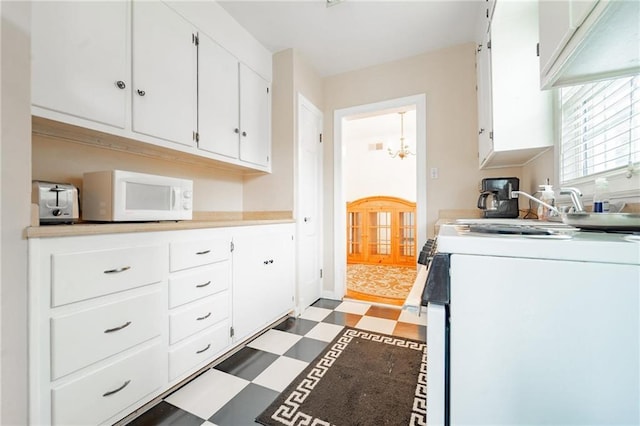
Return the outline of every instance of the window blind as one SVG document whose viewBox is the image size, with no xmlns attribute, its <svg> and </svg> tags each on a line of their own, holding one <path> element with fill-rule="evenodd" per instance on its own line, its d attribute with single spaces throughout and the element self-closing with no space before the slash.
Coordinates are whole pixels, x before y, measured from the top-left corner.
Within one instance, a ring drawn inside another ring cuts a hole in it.
<svg viewBox="0 0 640 426">
<path fill-rule="evenodd" d="M 640 161 L 640 75 L 620 78 L 564 88 L 560 89 L 561 115 L 561 135 L 560 178 L 562 183 L 624 167 Z"/>
</svg>

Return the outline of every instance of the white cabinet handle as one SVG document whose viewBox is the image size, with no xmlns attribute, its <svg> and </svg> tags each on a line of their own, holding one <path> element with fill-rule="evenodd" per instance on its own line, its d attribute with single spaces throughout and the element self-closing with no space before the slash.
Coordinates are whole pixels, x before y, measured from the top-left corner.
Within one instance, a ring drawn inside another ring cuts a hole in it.
<svg viewBox="0 0 640 426">
<path fill-rule="evenodd" d="M 202 255 L 207 254 L 211 252 L 211 250 L 203 250 L 205 251 L 196 252 L 196 255 Z"/>
<path fill-rule="evenodd" d="M 104 271 L 105 275 L 106 274 L 120 273 L 128 270 L 132 268 L 130 266 L 126 266 L 124 267 L 107 270 Z"/>
<path fill-rule="evenodd" d="M 123 329 L 127 327 L 132 323 L 131 321 L 127 321 L 126 323 L 118 327 L 113 328 L 105 330 L 104 333 L 110 333 L 118 331 Z"/>
<path fill-rule="evenodd" d="M 103 394 L 103 397 L 107 397 L 116 393 L 117 393 L 122 390 L 127 386 L 130 384 L 131 380 L 127 380 L 118 388 L 114 390 L 110 391 L 107 392 Z"/>
<path fill-rule="evenodd" d="M 208 281 L 208 282 L 201 284 L 196 285 L 196 288 L 202 288 L 207 286 L 211 284 L 211 281 Z"/>
<path fill-rule="evenodd" d="M 200 350 L 196 351 L 196 354 L 199 354 L 204 352 L 208 350 L 211 346 L 211 344 L 208 344 L 205 348 Z"/>
<path fill-rule="evenodd" d="M 208 312 L 205 316 L 199 317 L 196 319 L 199 321 L 206 319 L 209 317 L 210 317 L 211 313 L 212 312 Z"/>
</svg>

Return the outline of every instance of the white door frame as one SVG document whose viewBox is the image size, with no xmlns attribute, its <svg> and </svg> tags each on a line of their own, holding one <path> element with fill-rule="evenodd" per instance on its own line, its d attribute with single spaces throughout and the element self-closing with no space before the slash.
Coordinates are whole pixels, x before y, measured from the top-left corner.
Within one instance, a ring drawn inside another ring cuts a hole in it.
<svg viewBox="0 0 640 426">
<path fill-rule="evenodd" d="M 296 221 L 296 257 L 301 256 L 301 245 L 300 245 L 302 230 L 301 218 L 298 217 L 301 210 L 299 205 L 300 201 L 299 191 L 301 191 L 299 185 L 300 161 L 300 157 L 301 119 L 302 108 L 306 108 L 315 114 L 320 117 L 320 129 L 322 132 L 323 126 L 323 112 L 310 101 L 300 93 L 298 93 L 298 101 L 296 114 L 295 174 L 296 178 L 294 181 L 295 193 L 295 213 L 294 217 Z M 323 201 L 323 149 L 320 145 L 318 149 L 319 154 L 318 159 L 318 206 L 318 217 L 313 219 L 318 227 L 317 231 L 318 245 L 318 267 L 323 268 Z M 300 273 L 299 268 L 300 262 L 296 261 L 296 287 L 295 316 L 299 316 L 305 307 L 300 305 Z M 320 275 L 319 282 L 319 293 L 322 298 L 323 279 Z"/>
<path fill-rule="evenodd" d="M 416 217 L 417 231 L 416 250 L 420 249 L 422 244 L 427 238 L 426 198 L 427 194 L 426 133 L 426 94 L 421 94 L 347 108 L 334 111 L 334 242 L 333 246 L 334 256 L 334 298 L 342 299 L 346 291 L 346 201 L 343 178 L 344 156 L 346 149 L 342 142 L 343 120 L 349 116 L 412 105 L 416 106 L 416 175 L 417 180 Z"/>
</svg>

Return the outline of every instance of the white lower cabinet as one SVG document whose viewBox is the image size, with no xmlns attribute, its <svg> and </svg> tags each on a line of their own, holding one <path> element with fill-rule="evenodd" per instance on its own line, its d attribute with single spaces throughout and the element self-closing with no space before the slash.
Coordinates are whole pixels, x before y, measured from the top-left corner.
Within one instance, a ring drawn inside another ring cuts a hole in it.
<svg viewBox="0 0 640 426">
<path fill-rule="evenodd" d="M 210 362 L 230 347 L 231 341 L 231 293 L 232 289 L 231 258 L 231 236 L 228 229 L 187 230 L 179 232 L 170 244 L 169 313 L 169 380 L 176 381 L 184 378 L 194 371 Z"/>
<path fill-rule="evenodd" d="M 150 294 L 139 296 L 62 316 L 55 316 L 51 318 L 51 359 L 52 379 L 56 379 L 102 359 L 153 338 L 162 335 L 162 306 L 160 289 Z"/>
<path fill-rule="evenodd" d="M 293 310 L 294 280 L 294 223 L 275 225 L 51 238 L 33 238 L 29 240 L 29 328 L 30 424 L 83 425 L 113 424 L 208 365 L 243 341 Z"/>
<path fill-rule="evenodd" d="M 168 332 L 166 322 L 168 259 L 168 245 L 159 233 L 108 235 L 29 239 L 29 374 L 30 385 L 29 424 L 78 425 L 112 424 L 162 392 L 167 383 L 167 365 L 166 344 Z"/>
<path fill-rule="evenodd" d="M 238 342 L 262 329 L 292 310 L 294 306 L 294 224 L 242 229 L 234 235 L 234 276 L 233 315 L 234 341 Z"/>
<path fill-rule="evenodd" d="M 169 335 L 171 344 L 176 343 L 187 337 L 192 335 L 228 318 L 229 314 L 229 299 L 228 294 L 225 290 L 223 293 L 211 296 L 205 299 L 194 302 L 185 307 L 174 310 L 170 315 L 170 330 Z"/>
<path fill-rule="evenodd" d="M 76 251 L 68 253 L 53 253 L 51 262 L 52 276 L 51 280 L 52 290 L 52 307 L 101 296 L 112 293 L 159 282 L 162 276 L 162 271 L 156 267 L 163 260 L 160 246 L 149 246 L 131 245 L 112 249 L 100 250 Z"/>
<path fill-rule="evenodd" d="M 230 289 L 231 281 L 231 270 L 229 262 L 218 262 L 213 264 L 180 273 L 172 274 L 169 279 L 169 307 L 173 308 L 203 297 L 209 296 L 224 290 Z"/>
<path fill-rule="evenodd" d="M 185 373 L 192 371 L 194 366 L 201 365 L 212 359 L 212 357 L 228 348 L 230 343 L 229 332 L 230 325 L 228 321 L 221 321 L 221 322 L 207 329 L 201 333 L 174 346 L 169 351 L 169 380 L 173 381 Z"/>
<path fill-rule="evenodd" d="M 65 425 L 84 425 L 101 424 L 117 413 L 137 402 L 160 388 L 167 382 L 162 373 L 166 368 L 166 363 L 161 344 L 158 343 L 89 373 L 76 380 L 52 389 L 52 424 Z"/>
</svg>

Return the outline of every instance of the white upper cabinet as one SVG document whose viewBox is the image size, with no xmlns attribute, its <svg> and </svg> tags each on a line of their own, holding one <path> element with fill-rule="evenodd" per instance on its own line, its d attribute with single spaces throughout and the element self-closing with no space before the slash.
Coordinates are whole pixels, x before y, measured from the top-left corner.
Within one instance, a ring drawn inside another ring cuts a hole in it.
<svg viewBox="0 0 640 426">
<path fill-rule="evenodd" d="M 267 169 L 270 165 L 270 96 L 268 83 L 252 70 L 208 37 L 202 36 L 200 40 L 198 58 L 198 77 L 199 97 L 198 101 L 199 133 L 198 148 L 236 160 L 241 164 L 247 163 Z"/>
<path fill-rule="evenodd" d="M 195 41 L 196 31 L 190 24 L 163 3 L 155 2 L 135 1 L 133 7 L 133 131 L 190 146 L 195 145 L 195 134 L 197 127 L 196 109 L 197 85 L 197 72 L 196 68 L 197 48 Z"/>
<path fill-rule="evenodd" d="M 539 5 L 539 39 L 540 69 L 541 73 L 545 74 L 551 66 L 564 46 L 572 36 L 575 29 L 571 24 L 571 1 L 541 1 Z"/>
<path fill-rule="evenodd" d="M 486 33 L 482 43 L 479 44 L 476 50 L 477 93 L 478 109 L 478 122 L 479 126 L 478 133 L 478 144 L 480 164 L 483 164 L 493 149 L 492 130 L 491 83 L 491 73 L 490 42 L 490 33 Z"/>
<path fill-rule="evenodd" d="M 52 117 L 59 113 L 123 129 L 126 124 L 126 107 L 130 94 L 131 81 L 129 46 L 129 3 L 124 1 L 94 2 L 32 2 L 32 102 L 35 114 Z"/>
<path fill-rule="evenodd" d="M 270 172 L 271 141 L 270 134 L 271 109 L 269 88 L 272 60 L 271 53 L 253 38 L 216 2 L 174 2 L 133 0 L 79 2 L 39 1 L 32 4 L 32 108 L 34 133 L 40 133 L 162 158 L 186 155 L 192 160 L 198 157 L 207 165 L 216 162 L 243 170 Z"/>
<path fill-rule="evenodd" d="M 240 64 L 240 160 L 265 167 L 270 163 L 270 98 L 270 91 L 268 83 L 244 64 Z"/>
<path fill-rule="evenodd" d="M 201 34 L 198 53 L 198 86 L 199 94 L 198 101 L 199 147 L 204 150 L 233 159 L 239 159 L 239 93 L 238 60 L 231 54 L 207 36 Z"/>
<path fill-rule="evenodd" d="M 553 146 L 552 119 L 552 102 L 551 93 L 541 91 L 539 87 L 539 64 L 536 49 L 538 38 L 538 13 L 536 1 L 513 1 L 497 0 L 495 6 L 489 38 L 484 44 L 489 46 L 487 59 L 480 50 L 478 58 L 478 97 L 480 126 L 479 131 L 479 160 L 481 168 L 521 166 Z"/>
<path fill-rule="evenodd" d="M 540 60 L 540 84 L 543 89 L 581 83 L 601 79 L 640 73 L 640 1 L 604 0 L 541 0 L 539 8 Z"/>
</svg>

